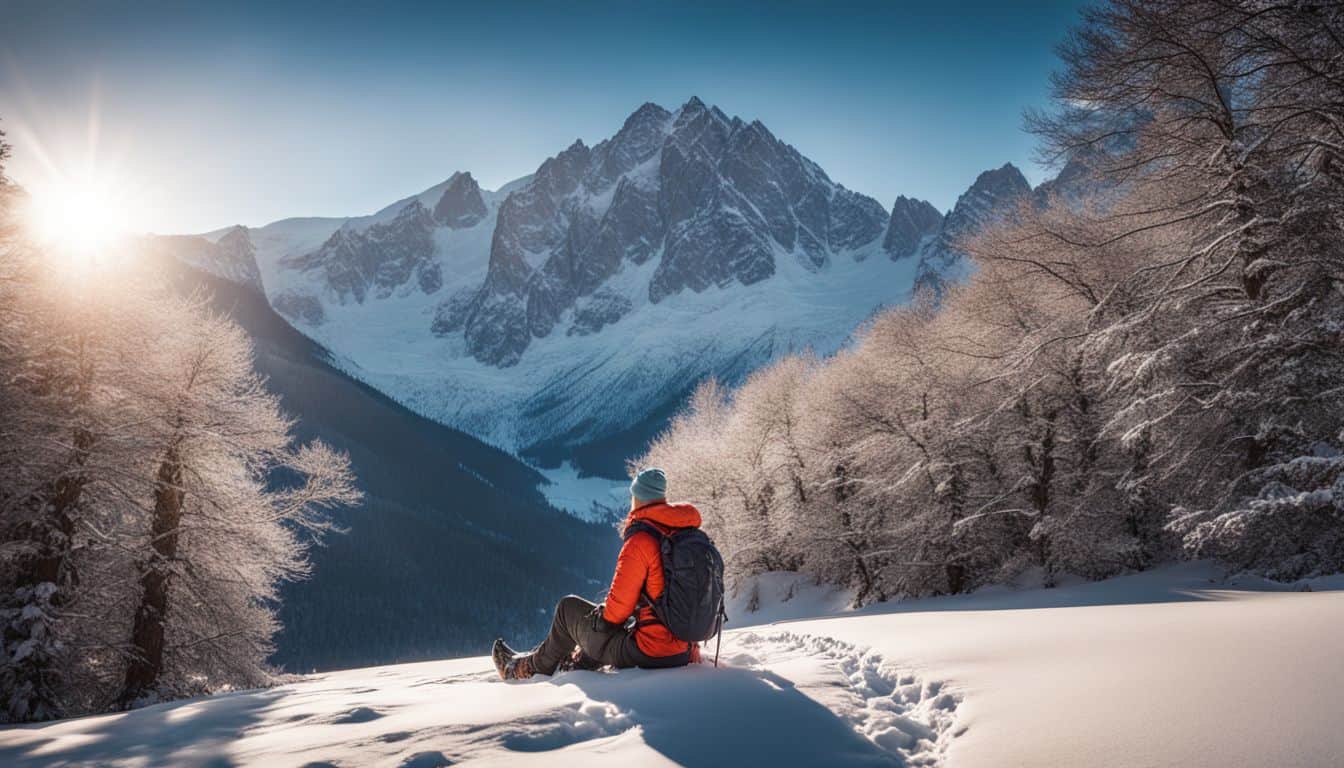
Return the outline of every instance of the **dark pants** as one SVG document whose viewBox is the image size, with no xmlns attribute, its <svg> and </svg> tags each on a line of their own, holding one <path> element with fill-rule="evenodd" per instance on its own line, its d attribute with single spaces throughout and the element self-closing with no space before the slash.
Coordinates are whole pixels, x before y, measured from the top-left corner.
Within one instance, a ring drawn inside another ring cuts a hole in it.
<svg viewBox="0 0 1344 768">
<path fill-rule="evenodd" d="M 554 673 L 561 661 L 571 655 L 576 645 L 583 649 L 584 654 L 599 665 L 610 665 L 618 668 L 635 667 L 663 667 L 685 665 L 689 660 L 689 654 L 672 658 L 651 658 L 640 650 L 633 634 L 622 627 L 612 626 L 594 615 L 596 605 L 578 596 L 570 595 L 560 600 L 556 607 L 551 629 L 547 637 L 534 652 L 533 667 L 536 672 L 549 675 Z"/>
</svg>

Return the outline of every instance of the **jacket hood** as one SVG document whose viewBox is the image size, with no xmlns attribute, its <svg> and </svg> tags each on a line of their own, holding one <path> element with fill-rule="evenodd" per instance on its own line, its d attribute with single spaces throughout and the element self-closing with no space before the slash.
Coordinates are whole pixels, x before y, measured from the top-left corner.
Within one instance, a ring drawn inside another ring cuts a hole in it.
<svg viewBox="0 0 1344 768">
<path fill-rule="evenodd" d="M 645 520 L 667 528 L 698 528 L 702 524 L 701 516 L 697 508 L 688 503 L 676 503 L 654 502 L 634 509 L 628 516 L 623 529 L 636 520 Z"/>
</svg>

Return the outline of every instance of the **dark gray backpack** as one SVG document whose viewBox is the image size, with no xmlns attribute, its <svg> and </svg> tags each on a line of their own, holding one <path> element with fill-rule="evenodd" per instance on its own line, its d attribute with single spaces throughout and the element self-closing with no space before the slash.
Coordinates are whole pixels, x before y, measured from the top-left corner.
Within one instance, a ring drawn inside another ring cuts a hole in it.
<svg viewBox="0 0 1344 768">
<path fill-rule="evenodd" d="M 726 618 L 724 603 L 724 567 L 722 557 L 708 535 L 698 528 L 677 528 L 665 533 L 655 525 L 644 521 L 634 521 L 623 534 L 626 540 L 639 531 L 649 533 L 659 542 L 665 589 L 655 601 L 645 592 L 642 596 L 642 603 L 649 605 L 660 622 L 666 626 L 675 638 L 688 642 L 702 642 L 718 635 Z"/>
</svg>

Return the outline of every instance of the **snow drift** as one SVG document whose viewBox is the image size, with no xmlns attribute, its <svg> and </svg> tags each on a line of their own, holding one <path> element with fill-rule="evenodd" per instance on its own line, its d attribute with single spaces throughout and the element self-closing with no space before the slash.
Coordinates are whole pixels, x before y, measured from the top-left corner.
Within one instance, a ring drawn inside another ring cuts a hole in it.
<svg viewBox="0 0 1344 768">
<path fill-rule="evenodd" d="M 1210 566 L 1198 562 L 1104 582 L 1030 591 L 997 590 L 959 597 L 923 600 L 726 633 L 723 667 L 610 673 L 577 672 L 520 683 L 500 683 L 485 657 L 356 670 L 304 677 L 279 687 L 167 704 L 127 713 L 0 730 L 0 761 L 6 765 L 405 766 L 528 764 L 656 765 L 669 764 L 1047 766 L 1327 766 L 1344 753 L 1344 734 L 1334 720 L 1344 704 L 1344 672 L 1330 640 L 1344 630 L 1344 592 L 1289 592 L 1262 582 L 1237 585 L 1216 579 Z M 814 607 L 826 601 L 804 594 Z"/>
</svg>

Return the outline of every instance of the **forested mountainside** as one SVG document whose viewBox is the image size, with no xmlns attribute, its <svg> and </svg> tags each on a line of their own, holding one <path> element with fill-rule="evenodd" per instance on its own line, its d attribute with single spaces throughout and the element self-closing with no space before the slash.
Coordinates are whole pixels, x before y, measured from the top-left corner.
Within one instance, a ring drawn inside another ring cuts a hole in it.
<svg viewBox="0 0 1344 768">
<path fill-rule="evenodd" d="M 295 431 L 304 438 L 317 437 L 348 453 L 365 500 L 357 507 L 334 514 L 346 533 L 331 535 L 312 551 L 312 577 L 282 588 L 281 628 L 273 661 L 291 670 L 326 669 L 477 653 L 502 631 L 532 637 L 546 628 L 546 612 L 567 592 L 593 593 L 607 576 L 619 540 L 609 527 L 583 523 L 547 505 L 537 489 L 542 477 L 518 460 L 463 433 L 425 419 L 329 365 L 325 350 L 287 325 L 255 290 L 184 268 L 176 279 L 185 290 L 208 289 L 215 306 L 243 325 L 255 343 L 257 368 L 297 422 Z"/>
</svg>

